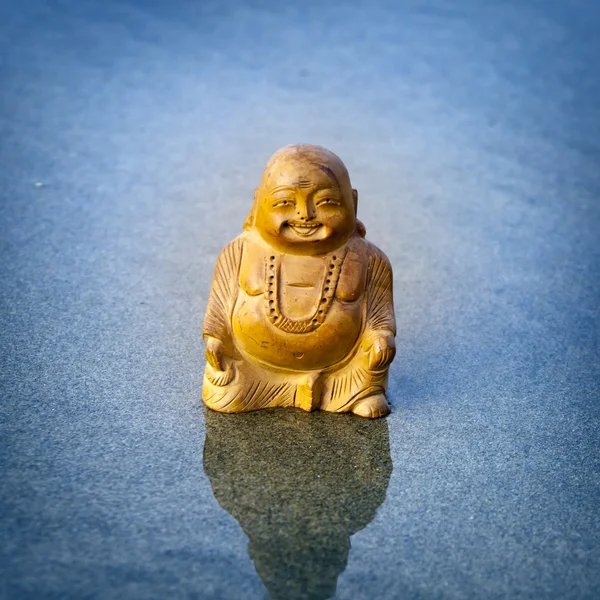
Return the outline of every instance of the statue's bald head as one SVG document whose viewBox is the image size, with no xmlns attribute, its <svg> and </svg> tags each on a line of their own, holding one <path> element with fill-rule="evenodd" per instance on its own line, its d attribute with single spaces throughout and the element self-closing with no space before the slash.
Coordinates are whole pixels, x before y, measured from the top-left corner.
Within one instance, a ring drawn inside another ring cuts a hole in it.
<svg viewBox="0 0 600 600">
<path fill-rule="evenodd" d="M 328 176 L 338 187 L 351 189 L 349 174 L 343 162 L 336 154 L 321 146 L 308 144 L 290 144 L 280 149 L 274 153 L 267 163 L 264 170 L 261 185 L 268 184 L 270 180 L 280 174 L 282 168 L 288 170 L 292 169 L 301 171 L 311 167 L 316 167 Z"/>
<path fill-rule="evenodd" d="M 352 189 L 347 169 L 339 157 L 332 152 L 320 146 L 305 144 L 295 144 L 283 147 L 270 158 L 264 170 L 260 185 L 257 189 L 252 221 L 255 228 L 268 243 L 278 249 L 299 254 L 320 254 L 330 252 L 345 243 L 356 227 L 356 192 Z"/>
</svg>

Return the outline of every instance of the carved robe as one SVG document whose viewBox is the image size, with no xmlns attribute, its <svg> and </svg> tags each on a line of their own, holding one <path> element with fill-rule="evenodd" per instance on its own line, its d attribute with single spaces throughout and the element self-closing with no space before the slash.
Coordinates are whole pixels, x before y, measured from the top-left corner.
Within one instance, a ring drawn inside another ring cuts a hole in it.
<svg viewBox="0 0 600 600">
<path fill-rule="evenodd" d="M 215 338 L 223 342 L 223 372 L 206 364 L 203 388 L 203 400 L 209 408 L 222 412 L 244 412 L 270 407 L 296 406 L 308 411 L 318 409 L 334 412 L 348 412 L 359 400 L 386 391 L 388 368 L 369 369 L 369 351 L 376 336 L 395 333 L 391 265 L 382 252 L 356 232 L 343 247 L 327 255 L 315 257 L 290 255 L 274 250 L 265 243 L 255 231 L 249 230 L 233 240 L 218 257 L 203 328 L 203 336 Z"/>
</svg>

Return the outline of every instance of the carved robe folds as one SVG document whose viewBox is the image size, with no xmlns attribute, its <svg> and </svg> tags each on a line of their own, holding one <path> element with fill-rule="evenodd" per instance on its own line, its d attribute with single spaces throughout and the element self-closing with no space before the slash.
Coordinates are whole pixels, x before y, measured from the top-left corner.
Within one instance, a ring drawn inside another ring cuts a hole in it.
<svg viewBox="0 0 600 600">
<path fill-rule="evenodd" d="M 247 231 L 231 242 L 218 257 L 204 323 L 203 333 L 205 340 L 216 339 L 222 343 L 221 370 L 207 363 L 203 385 L 203 400 L 209 408 L 222 412 L 242 412 L 271 407 L 297 407 L 307 411 L 318 409 L 334 412 L 349 412 L 364 398 L 386 393 L 388 365 L 380 367 L 373 359 L 373 344 L 383 336 L 395 337 L 391 265 L 383 252 L 363 238 L 358 228 L 343 246 L 325 255 L 300 257 L 274 250 L 255 231 Z"/>
</svg>

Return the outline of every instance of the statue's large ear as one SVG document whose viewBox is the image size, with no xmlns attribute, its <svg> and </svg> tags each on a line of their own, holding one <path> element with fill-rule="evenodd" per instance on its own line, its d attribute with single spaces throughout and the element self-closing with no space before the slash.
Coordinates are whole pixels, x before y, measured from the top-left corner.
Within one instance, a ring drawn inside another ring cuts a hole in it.
<svg viewBox="0 0 600 600">
<path fill-rule="evenodd" d="M 247 216 L 243 226 L 244 230 L 249 231 L 254 225 L 255 216 L 257 208 L 258 194 L 259 189 L 258 186 L 255 190 L 252 208 Z"/>
<path fill-rule="evenodd" d="M 356 217 L 356 231 L 363 239 L 366 235 L 366 229 L 363 223 Z M 357 215 L 358 195 L 358 191 L 356 189 L 352 189 L 352 193 L 353 199 L 354 204 L 355 216 Z"/>
</svg>

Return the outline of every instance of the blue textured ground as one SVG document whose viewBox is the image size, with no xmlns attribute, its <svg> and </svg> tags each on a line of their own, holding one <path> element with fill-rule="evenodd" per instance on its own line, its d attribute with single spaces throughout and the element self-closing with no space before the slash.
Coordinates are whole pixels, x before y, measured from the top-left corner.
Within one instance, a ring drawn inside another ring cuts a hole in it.
<svg viewBox="0 0 600 600">
<path fill-rule="evenodd" d="M 0 2 L 0 184 L 1 512 L 0 597 L 8 599 L 241 599 L 272 598 L 326 598 L 337 586 L 336 599 L 423 598 L 595 598 L 600 592 L 600 327 L 600 145 L 599 4 L 585 1 L 485 0 L 320 3 L 42 0 Z M 199 400 L 203 358 L 201 323 L 216 254 L 241 228 L 263 165 L 275 148 L 298 140 L 325 145 L 343 157 L 360 194 L 359 212 L 371 238 L 387 252 L 394 267 L 399 350 L 390 378 L 391 418 L 372 427 L 341 421 L 273 414 L 272 422 L 207 420 Z M 328 430 L 338 441 L 336 459 L 329 460 Z M 301 459 L 300 480 L 290 476 L 293 456 Z M 317 507 L 333 493 L 340 495 L 336 505 Z"/>
</svg>

